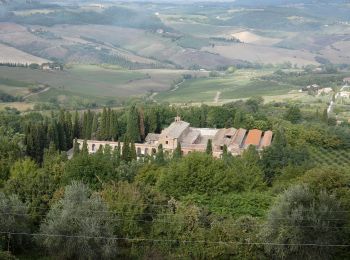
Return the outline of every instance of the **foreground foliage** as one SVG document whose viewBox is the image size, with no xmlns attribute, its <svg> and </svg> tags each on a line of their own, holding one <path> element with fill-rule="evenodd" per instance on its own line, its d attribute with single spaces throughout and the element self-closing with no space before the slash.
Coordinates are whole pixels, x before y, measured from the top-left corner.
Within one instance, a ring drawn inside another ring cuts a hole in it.
<svg viewBox="0 0 350 260">
<path fill-rule="evenodd" d="M 347 164 L 331 164 L 327 166 L 314 159 L 316 151 L 331 151 L 346 158 L 344 151 L 350 147 L 350 132 L 346 125 L 330 126 L 316 117 L 307 121 L 303 121 L 304 114 L 298 115 L 298 124 L 292 124 L 286 120 L 284 112 L 272 117 L 264 115 L 275 110 L 257 98 L 244 102 L 237 102 L 220 107 L 178 108 L 151 105 L 133 106 L 129 109 L 116 111 L 105 109 L 99 113 L 87 111 L 80 114 L 61 111 L 48 117 L 35 113 L 21 115 L 12 110 L 0 113 L 1 132 L 0 165 L 2 192 L 0 196 L 1 250 L 12 252 L 2 254 L 9 259 L 13 256 L 35 253 L 36 258 L 45 257 L 65 259 L 113 259 L 117 258 L 154 259 L 190 258 L 259 259 L 349 259 L 348 249 L 332 245 L 348 245 L 350 240 L 349 218 L 350 200 L 349 183 L 350 177 Z M 208 142 L 206 153 L 192 153 L 186 156 L 182 156 L 180 143 L 174 154 L 168 154 L 161 146 L 154 156 L 136 158 L 134 141 L 143 140 L 148 132 L 159 132 L 178 113 L 196 127 L 245 127 L 249 129 L 258 126 L 272 128 L 275 139 L 270 147 L 259 153 L 252 145 L 238 157 L 231 156 L 225 147 L 222 158 L 216 159 L 211 156 L 212 144 Z M 86 143 L 81 147 L 74 145 L 72 157 L 68 160 L 66 150 L 73 146 L 75 138 L 94 138 L 102 140 L 118 140 L 130 143 L 127 147 L 112 149 L 108 146 L 98 149 L 95 154 L 88 154 Z"/>
</svg>

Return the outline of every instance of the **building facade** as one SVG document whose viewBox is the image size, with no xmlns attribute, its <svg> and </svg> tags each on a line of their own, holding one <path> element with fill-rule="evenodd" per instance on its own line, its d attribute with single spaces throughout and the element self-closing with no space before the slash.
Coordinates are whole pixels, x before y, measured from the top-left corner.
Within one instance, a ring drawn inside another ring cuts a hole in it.
<svg viewBox="0 0 350 260">
<path fill-rule="evenodd" d="M 184 155 L 194 152 L 205 152 L 207 146 L 208 140 L 212 140 L 212 149 L 214 157 L 221 157 L 225 144 L 228 152 L 235 156 L 239 155 L 251 145 L 255 146 L 257 150 L 261 150 L 271 145 L 273 135 L 272 131 L 268 131 L 264 132 L 258 129 L 248 130 L 241 128 L 240 129 L 230 128 L 217 129 L 213 128 L 192 128 L 188 122 L 182 121 L 180 117 L 176 117 L 174 122 L 170 126 L 166 128 L 159 134 L 151 133 L 147 135 L 144 143 L 135 143 L 136 150 L 138 157 L 149 155 L 154 155 L 157 151 L 160 144 L 161 144 L 165 152 L 172 153 L 177 147 L 179 142 L 181 149 Z M 87 140 L 87 142 L 89 153 L 94 153 L 102 146 L 108 145 L 113 149 L 120 145 L 121 149 L 123 147 L 123 143 L 108 141 Z M 80 147 L 82 147 L 84 140 L 78 140 Z"/>
</svg>

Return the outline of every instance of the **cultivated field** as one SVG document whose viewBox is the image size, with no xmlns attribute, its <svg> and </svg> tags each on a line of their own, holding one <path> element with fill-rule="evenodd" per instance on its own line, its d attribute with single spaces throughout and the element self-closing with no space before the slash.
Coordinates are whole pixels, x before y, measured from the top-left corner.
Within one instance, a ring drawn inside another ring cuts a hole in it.
<svg viewBox="0 0 350 260">
<path fill-rule="evenodd" d="M 6 108 L 13 108 L 18 110 L 22 112 L 31 110 L 33 109 L 34 105 L 33 103 L 19 102 L 12 102 L 10 103 L 0 103 L 0 110 L 2 110 Z"/>
<path fill-rule="evenodd" d="M 49 89 L 44 92 L 30 96 L 28 99 L 34 102 L 49 101 L 56 98 L 60 103 L 68 103 L 72 100 L 76 101 L 80 99 L 88 100 L 101 103 L 111 100 L 119 100 L 134 96 L 142 96 L 150 92 L 166 91 L 170 88 L 173 82 L 185 74 L 190 74 L 197 77 L 208 76 L 207 72 L 198 72 L 182 70 L 171 70 L 161 69 L 153 70 L 149 69 L 137 70 L 127 70 L 114 66 L 76 65 L 62 71 L 47 71 L 35 70 L 24 68 L 18 68 L 0 67 L 0 89 L 15 96 L 23 96 L 28 93 L 28 88 L 39 87 L 45 87 Z"/>
<path fill-rule="evenodd" d="M 177 89 L 159 93 L 156 97 L 157 100 L 177 103 L 186 102 L 195 102 L 224 103 L 235 99 L 246 98 L 253 96 L 274 96 L 288 93 L 290 91 L 300 87 L 291 84 L 287 84 L 270 80 L 263 80 L 259 77 L 273 73 L 271 70 L 238 70 L 232 75 L 227 75 L 219 77 L 215 77 L 189 80 L 182 84 Z"/>
<path fill-rule="evenodd" d="M 0 43 L 0 63 L 7 63 L 26 64 L 30 64 L 32 63 L 41 64 L 49 62 L 48 60 L 40 58 L 14 48 Z"/>
<path fill-rule="evenodd" d="M 300 66 L 311 64 L 317 65 L 319 63 L 314 60 L 315 56 L 309 52 L 296 50 L 291 50 L 279 48 L 249 44 L 236 44 L 228 46 L 223 46 L 217 45 L 214 47 L 205 47 L 201 50 L 217 54 L 227 58 L 232 59 L 246 60 L 251 62 L 260 63 L 280 64 L 286 62 L 291 62 L 292 64 L 296 64 Z"/>
<path fill-rule="evenodd" d="M 311 160 L 316 163 L 319 164 L 326 166 L 333 166 L 342 167 L 347 169 L 350 165 L 350 151 L 348 150 L 339 150 L 329 149 L 319 148 L 319 149 L 312 147 L 311 149 L 310 147 Z"/>
<path fill-rule="evenodd" d="M 273 45 L 281 41 L 283 39 L 276 38 L 266 37 L 258 35 L 253 32 L 249 31 L 242 31 L 234 33 L 233 33 L 230 35 L 240 40 L 241 42 L 246 43 L 254 44 L 259 45 L 266 45 L 268 46 Z"/>
</svg>

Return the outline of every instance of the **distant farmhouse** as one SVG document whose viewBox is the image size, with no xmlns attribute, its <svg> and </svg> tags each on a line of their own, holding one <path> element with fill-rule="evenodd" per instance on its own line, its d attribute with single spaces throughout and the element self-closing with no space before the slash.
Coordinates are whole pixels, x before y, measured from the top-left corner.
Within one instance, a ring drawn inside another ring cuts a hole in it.
<svg viewBox="0 0 350 260">
<path fill-rule="evenodd" d="M 53 63 L 44 63 L 41 65 L 41 69 L 47 71 L 59 70 L 63 70 L 63 66 L 59 64 Z"/>
<path fill-rule="evenodd" d="M 318 95 L 327 94 L 329 94 L 333 92 L 333 89 L 331 88 L 328 87 L 320 89 L 317 91 Z"/>
<path fill-rule="evenodd" d="M 304 92 L 311 91 L 316 92 L 322 88 L 320 86 L 316 84 L 311 84 L 313 85 L 309 85 L 305 87 L 304 86 L 301 90 L 300 88 L 300 92 Z"/>
<path fill-rule="evenodd" d="M 150 133 L 147 136 L 144 143 L 136 143 L 135 146 L 138 157 L 155 154 L 157 151 L 160 144 L 163 146 L 164 151 L 171 153 L 176 149 L 180 142 L 182 154 L 186 155 L 192 152 L 205 152 L 207 146 L 208 140 L 212 140 L 212 146 L 213 156 L 218 158 L 222 156 L 225 144 L 228 152 L 235 156 L 239 155 L 251 145 L 255 146 L 259 151 L 271 145 L 273 135 L 272 131 L 268 131 L 264 132 L 260 130 L 256 129 L 251 130 L 230 128 L 226 129 L 202 128 L 198 128 L 190 127 L 190 123 L 182 121 L 180 117 L 176 117 L 174 122 L 169 127 L 164 129 L 160 134 Z M 89 153 L 94 153 L 100 148 L 98 147 L 108 145 L 113 149 L 118 147 L 118 142 L 104 141 L 88 140 L 87 142 Z M 80 147 L 82 147 L 84 140 L 78 140 Z M 121 148 L 124 143 L 120 143 Z"/>
</svg>

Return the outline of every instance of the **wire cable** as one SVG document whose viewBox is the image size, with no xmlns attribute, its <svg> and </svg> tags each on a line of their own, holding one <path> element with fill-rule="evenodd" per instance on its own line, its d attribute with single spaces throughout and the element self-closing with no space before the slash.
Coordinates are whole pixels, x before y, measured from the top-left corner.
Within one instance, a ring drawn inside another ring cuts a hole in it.
<svg viewBox="0 0 350 260">
<path fill-rule="evenodd" d="M 291 244 L 283 243 L 279 243 L 257 242 L 248 242 L 226 241 L 217 241 L 195 240 L 188 240 L 166 239 L 158 239 L 136 238 L 121 237 L 109 236 L 97 236 L 75 235 L 51 234 L 39 233 L 15 232 L 0 231 L 0 234 L 15 235 L 35 236 L 54 237 L 82 239 L 91 239 L 114 240 L 122 240 L 132 242 L 162 242 L 185 243 L 201 243 L 206 244 L 241 245 L 259 245 L 282 246 L 294 246 L 317 247 L 350 247 L 350 244 L 331 244 L 309 243 L 289 243 Z"/>
</svg>

